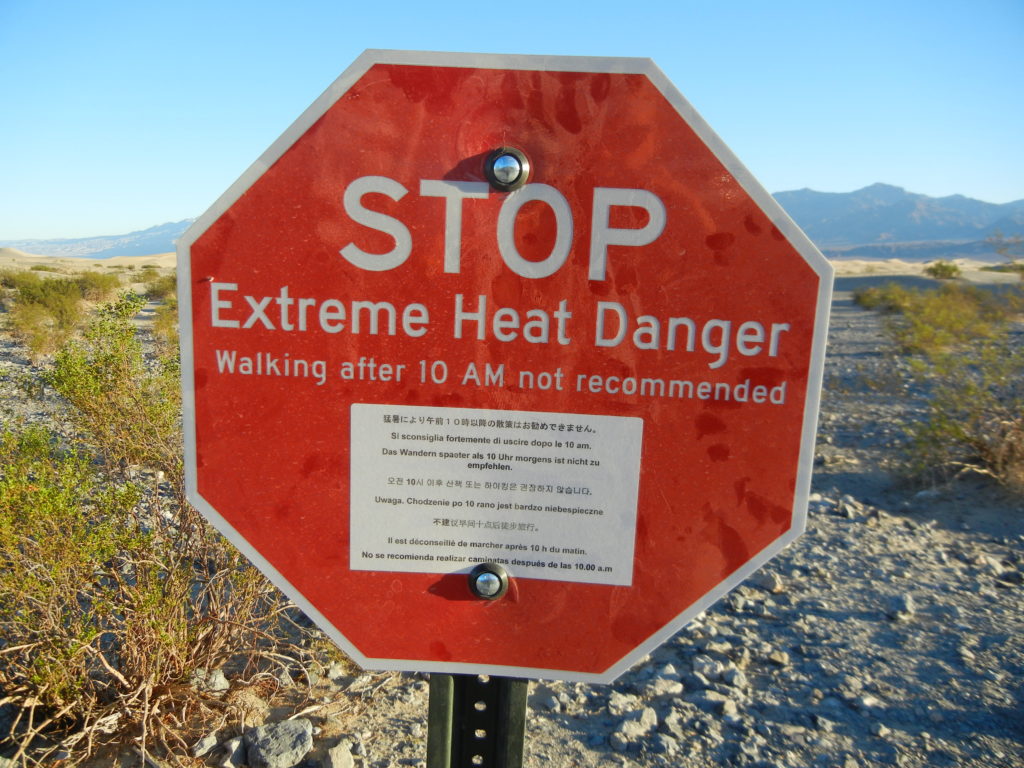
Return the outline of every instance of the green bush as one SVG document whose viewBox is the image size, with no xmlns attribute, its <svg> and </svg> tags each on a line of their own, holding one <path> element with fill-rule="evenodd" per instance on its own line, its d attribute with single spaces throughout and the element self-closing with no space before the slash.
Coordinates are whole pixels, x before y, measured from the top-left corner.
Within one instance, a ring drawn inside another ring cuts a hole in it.
<svg viewBox="0 0 1024 768">
<path fill-rule="evenodd" d="M 1013 488 L 1024 489 L 1024 350 L 1012 335 L 1012 327 L 1023 303 L 1020 291 L 998 294 L 972 287 L 950 284 L 934 290 L 920 291 L 888 290 L 900 296 L 900 300 L 879 307 L 895 307 L 883 327 L 902 355 L 913 354 L 911 374 L 928 396 L 926 417 L 908 425 L 911 439 L 905 465 L 913 476 L 931 481 L 944 479 L 967 467 L 988 473 Z"/>
<path fill-rule="evenodd" d="M 42 278 L 38 272 L 9 270 L 0 275 L 0 284 L 12 291 L 14 300 L 11 318 L 13 330 L 35 358 L 52 353 L 69 339 L 83 316 L 82 290 L 74 278 Z"/>
<path fill-rule="evenodd" d="M 1004 273 L 1017 273 L 1024 280 L 1024 262 L 1018 261 L 1013 261 L 1006 264 L 989 265 L 981 267 L 981 271 Z"/>
<path fill-rule="evenodd" d="M 16 303 L 10 311 L 10 319 L 11 327 L 15 335 L 28 350 L 32 359 L 37 360 L 43 356 L 54 353 L 68 338 L 69 332 L 61 329 L 51 313 L 42 305 L 30 303 Z"/>
<path fill-rule="evenodd" d="M 151 300 L 163 301 L 176 300 L 177 292 L 177 281 L 175 272 L 163 275 L 153 272 L 149 278 L 145 280 L 146 294 Z"/>
<path fill-rule="evenodd" d="M 308 669 L 321 649 L 314 633 L 295 624 L 293 606 L 185 501 L 182 481 L 179 384 L 176 358 L 146 356 L 133 320 L 145 300 L 129 292 L 97 310 L 81 337 L 61 349 L 43 379 L 68 402 L 70 417 L 96 452 L 61 450 L 53 436 L 39 429 L 0 432 L 0 691 L 22 711 L 32 713 L 0 736 L 0 749 L 9 753 L 12 742 L 28 764 L 48 764 L 46 751 L 32 744 L 34 735 L 45 731 L 51 754 L 65 748 L 76 765 L 105 741 L 126 740 L 166 756 L 183 755 L 197 735 L 223 723 L 224 710 L 189 683 L 197 669 L 215 669 L 230 663 L 247 675 L 272 677 L 277 668 Z M 143 465 L 157 471 L 141 475 L 132 465 Z"/>
<path fill-rule="evenodd" d="M 961 275 L 961 271 L 959 266 L 952 262 L 939 260 L 928 265 L 924 268 L 924 273 L 929 276 L 936 279 L 955 279 Z"/>
<path fill-rule="evenodd" d="M 927 418 L 913 425 L 911 451 L 908 457 L 909 468 L 914 475 L 928 479 L 941 479 L 967 466 L 986 472 L 1015 489 L 1024 490 L 1024 351 L 1012 344 L 1006 335 L 1000 333 L 994 337 L 925 357 L 916 370 L 926 380 L 930 390 Z"/>
<path fill-rule="evenodd" d="M 106 301 L 115 295 L 121 286 L 121 282 L 117 274 L 94 271 L 86 271 L 79 274 L 76 279 L 84 299 L 95 302 Z"/>
<path fill-rule="evenodd" d="M 162 355 L 171 355 L 177 353 L 179 346 L 178 319 L 178 308 L 176 298 L 172 298 L 156 308 L 154 317 L 153 328 L 154 339 Z"/>
<path fill-rule="evenodd" d="M 55 356 L 53 369 L 46 374 L 45 380 L 72 405 L 72 419 L 80 426 L 109 464 L 138 464 L 164 471 L 175 485 L 180 482 L 182 474 L 180 419 L 180 387 L 178 363 L 176 357 L 164 357 L 148 365 L 132 320 L 146 302 L 143 298 L 126 292 L 114 302 L 101 306 L 79 340 L 68 344 Z"/>
<path fill-rule="evenodd" d="M 33 764 L 46 764 L 47 754 L 31 744 L 35 735 L 45 733 L 54 751 L 68 748 L 77 762 L 106 738 L 134 737 L 143 749 L 158 747 L 167 754 L 182 754 L 188 746 L 177 730 L 221 714 L 210 711 L 188 681 L 197 668 L 216 668 L 238 653 L 270 659 L 283 650 L 301 651 L 268 635 L 280 622 L 283 603 L 278 593 L 229 546 L 185 509 L 172 517 L 155 496 L 147 512 L 140 505 L 141 487 L 111 482 L 88 455 L 54 449 L 54 438 L 41 429 L 0 432 L 0 665 L 0 686 L 9 701 L 32 713 L 0 735 L 0 749 L 13 744 Z"/>
<path fill-rule="evenodd" d="M 852 297 L 855 303 L 867 309 L 873 309 L 885 314 L 900 313 L 909 305 L 913 298 L 914 292 L 905 288 L 894 282 L 890 282 L 879 286 L 872 286 L 856 289 Z"/>
<path fill-rule="evenodd" d="M 888 333 L 903 351 L 935 355 L 947 351 L 954 351 L 984 340 L 991 340 L 1005 334 L 1007 321 L 1016 308 L 1011 295 L 1000 296 L 977 287 L 957 284 L 946 284 L 935 290 L 911 291 L 896 317 L 890 318 L 887 324 Z"/>
</svg>

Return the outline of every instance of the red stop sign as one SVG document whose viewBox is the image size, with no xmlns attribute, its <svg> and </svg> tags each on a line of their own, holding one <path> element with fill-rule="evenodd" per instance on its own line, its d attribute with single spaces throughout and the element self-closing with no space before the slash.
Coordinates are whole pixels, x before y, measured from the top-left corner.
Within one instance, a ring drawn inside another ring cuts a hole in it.
<svg viewBox="0 0 1024 768">
<path fill-rule="evenodd" d="M 179 244 L 188 493 L 196 506 L 360 664 L 370 667 L 610 681 L 793 540 L 804 528 L 831 284 L 831 267 L 649 60 L 642 60 L 369 52 L 360 57 L 187 233 Z M 507 594 L 490 601 L 471 593 L 466 574 L 481 562 L 502 564 L 510 579 Z"/>
</svg>

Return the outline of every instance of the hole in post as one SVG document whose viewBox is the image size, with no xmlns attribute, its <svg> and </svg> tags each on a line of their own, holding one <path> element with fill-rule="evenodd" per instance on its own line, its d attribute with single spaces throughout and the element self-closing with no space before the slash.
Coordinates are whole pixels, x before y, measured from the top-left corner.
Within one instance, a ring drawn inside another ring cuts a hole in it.
<svg viewBox="0 0 1024 768">
<path fill-rule="evenodd" d="M 486 710 L 487 706 L 486 702 L 482 701 L 476 701 L 474 704 L 474 709 L 477 711 L 482 712 Z"/>
<path fill-rule="evenodd" d="M 474 733 L 475 738 L 480 739 L 485 739 L 487 736 L 487 731 L 484 729 L 476 729 Z"/>
<path fill-rule="evenodd" d="M 474 755 L 471 759 L 471 761 L 474 766 L 480 766 L 484 764 L 484 759 L 482 755 Z"/>
<path fill-rule="evenodd" d="M 480 684 L 486 684 L 490 682 L 490 678 L 489 675 L 477 675 L 477 679 Z"/>
</svg>

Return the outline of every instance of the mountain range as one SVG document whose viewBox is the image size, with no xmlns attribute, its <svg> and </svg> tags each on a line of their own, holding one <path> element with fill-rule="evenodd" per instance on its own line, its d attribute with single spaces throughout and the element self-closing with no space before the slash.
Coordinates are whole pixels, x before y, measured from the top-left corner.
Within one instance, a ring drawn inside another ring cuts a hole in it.
<svg viewBox="0 0 1024 768">
<path fill-rule="evenodd" d="M 989 203 L 959 195 L 938 198 L 908 192 L 900 187 L 883 184 L 876 184 L 848 193 L 827 193 L 806 189 L 776 193 L 774 197 L 819 248 L 828 255 L 864 258 L 901 258 L 914 261 L 957 257 L 998 258 L 987 239 L 1000 234 L 1010 236 L 1024 232 L 1024 200 L 1001 204 Z"/>
<path fill-rule="evenodd" d="M 899 187 L 879 183 L 848 193 L 828 193 L 805 189 L 775 193 L 774 197 L 823 252 L 830 257 L 899 258 L 915 261 L 964 257 L 999 260 L 987 238 L 1000 233 L 1009 236 L 1024 233 L 1024 200 L 1001 204 L 988 203 L 958 195 L 937 198 L 909 192 Z M 121 235 L 68 239 L 0 241 L 0 245 L 36 255 L 100 258 L 166 253 L 175 249 L 175 242 L 194 220 L 188 219 Z"/>
</svg>

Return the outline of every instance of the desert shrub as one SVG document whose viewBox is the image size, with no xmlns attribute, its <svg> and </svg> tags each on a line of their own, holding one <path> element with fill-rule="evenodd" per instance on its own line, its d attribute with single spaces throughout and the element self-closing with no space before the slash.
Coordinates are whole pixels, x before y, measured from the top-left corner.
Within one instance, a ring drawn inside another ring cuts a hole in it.
<svg viewBox="0 0 1024 768">
<path fill-rule="evenodd" d="M 59 273 L 61 271 L 59 268 L 48 265 L 38 264 L 30 267 L 30 271 Z"/>
<path fill-rule="evenodd" d="M 908 458 L 909 470 L 916 476 L 928 479 L 942 479 L 950 473 L 968 467 L 987 472 L 1015 489 L 1024 490 L 1024 352 L 1004 334 L 940 353 L 929 354 L 919 365 L 918 373 L 929 382 L 928 418 L 913 424 L 911 449 Z"/>
<path fill-rule="evenodd" d="M 79 285 L 71 278 L 42 278 L 37 271 L 12 271 L 0 274 L 0 284 L 12 291 L 14 300 L 11 315 L 12 329 L 35 358 L 52 353 L 69 339 L 83 316 L 82 295 Z"/>
<path fill-rule="evenodd" d="M 980 268 L 983 271 L 1005 273 L 1017 273 L 1024 280 L 1024 262 L 1018 261 L 1012 261 L 1010 263 L 1004 264 L 987 265 Z"/>
<path fill-rule="evenodd" d="M 173 356 L 147 362 L 132 319 L 145 304 L 144 298 L 126 292 L 115 301 L 100 307 L 79 340 L 70 342 L 55 356 L 53 368 L 45 376 L 46 382 L 70 403 L 74 420 L 109 464 L 139 464 L 165 471 L 172 482 L 177 483 L 181 477 L 180 393 L 178 363 Z"/>
<path fill-rule="evenodd" d="M 176 354 L 179 346 L 178 319 L 177 299 L 173 297 L 157 307 L 155 311 L 153 326 L 153 337 L 162 355 L 171 355 Z"/>
<path fill-rule="evenodd" d="M 153 272 L 149 278 L 145 280 L 145 288 L 146 294 L 151 300 L 165 301 L 176 299 L 177 291 L 176 273 L 173 272 L 163 275 Z"/>
<path fill-rule="evenodd" d="M 42 305 L 18 303 L 10 311 L 11 328 L 16 336 L 29 352 L 32 359 L 37 360 L 44 355 L 54 353 L 68 336 L 59 330 L 53 317 Z"/>
<path fill-rule="evenodd" d="M 853 299 L 855 303 L 867 309 L 872 309 L 887 314 L 902 312 L 912 299 L 914 292 L 901 286 L 893 281 L 882 285 L 860 288 L 854 291 Z"/>
<path fill-rule="evenodd" d="M 172 517 L 156 498 L 147 512 L 140 504 L 142 488 L 112 482 L 88 455 L 54 449 L 54 438 L 39 428 L 0 434 L 0 646 L 0 687 L 8 700 L 19 706 L 19 714 L 0 737 L 0 746 L 14 744 L 25 758 L 42 765 L 48 756 L 32 738 L 44 732 L 52 750 L 69 749 L 75 758 L 88 754 L 102 738 L 134 737 L 144 750 L 155 745 L 170 755 L 188 749 L 174 726 L 210 718 L 202 699 L 186 682 L 198 668 L 214 669 L 242 650 L 252 657 L 274 658 L 286 643 L 277 643 L 266 633 L 282 620 L 283 603 L 278 593 L 229 546 L 185 510 Z"/>
<path fill-rule="evenodd" d="M 116 294 L 121 286 L 121 282 L 117 274 L 94 271 L 86 271 L 81 273 L 76 277 L 76 281 L 79 286 L 83 298 L 92 302 L 106 301 Z"/>
<path fill-rule="evenodd" d="M 957 350 L 984 340 L 990 340 L 1005 333 L 1006 324 L 1014 309 L 1014 297 L 1007 295 L 1001 296 L 974 286 L 947 284 L 935 290 L 911 291 L 907 300 L 900 309 L 897 317 L 890 318 L 887 324 L 888 333 L 904 352 L 938 354 L 946 350 Z"/>
<path fill-rule="evenodd" d="M 961 272 L 960 268 L 957 264 L 948 261 L 940 260 L 927 265 L 924 269 L 924 273 L 929 276 L 936 279 L 954 279 L 960 276 Z"/>
<path fill-rule="evenodd" d="M 175 354 L 178 348 L 178 325 L 177 284 L 175 271 L 161 275 L 154 270 L 151 277 L 145 284 L 146 296 L 153 301 L 162 302 L 155 308 L 153 330 L 154 339 L 162 354 Z"/>
<path fill-rule="evenodd" d="M 32 735 L 45 732 L 48 745 L 69 751 L 74 764 L 105 741 L 126 739 L 171 758 L 186 753 L 191 739 L 224 718 L 223 709 L 189 682 L 197 672 L 231 665 L 240 681 L 270 679 L 281 666 L 294 673 L 315 665 L 323 641 L 297 621 L 294 607 L 184 500 L 181 466 L 180 399 L 176 357 L 148 357 L 132 320 L 145 300 L 129 292 L 99 308 L 80 338 L 61 349 L 43 380 L 67 400 L 71 420 L 80 428 L 91 452 L 60 450 L 54 437 L 39 429 L 0 432 L 0 691 L 18 708 L 16 721 L 0 739 L 0 751 L 13 742 L 29 763 L 48 764 L 46 751 Z M 152 467 L 154 480 L 142 484 L 132 464 Z"/>
<path fill-rule="evenodd" d="M 927 416 L 906 426 L 911 437 L 906 458 L 907 470 L 916 477 L 930 481 L 944 479 L 967 467 L 986 472 L 1012 487 L 1024 489 L 1024 347 L 1015 335 L 1014 323 L 1021 306 L 1021 292 L 998 294 L 967 286 L 945 285 L 935 290 L 909 292 L 909 299 L 900 304 L 899 314 L 889 316 L 883 327 L 902 355 L 912 354 L 910 373 L 921 390 L 927 393 Z"/>
</svg>

